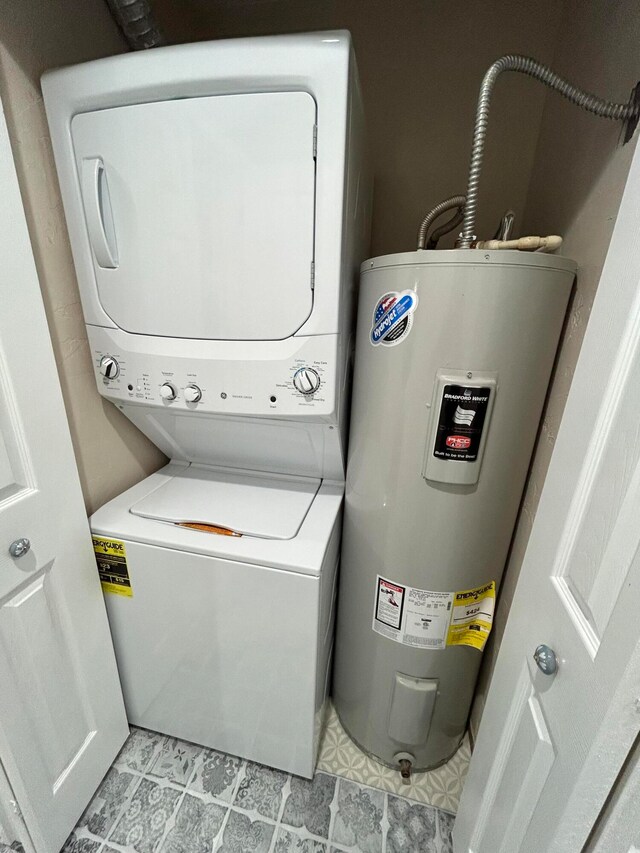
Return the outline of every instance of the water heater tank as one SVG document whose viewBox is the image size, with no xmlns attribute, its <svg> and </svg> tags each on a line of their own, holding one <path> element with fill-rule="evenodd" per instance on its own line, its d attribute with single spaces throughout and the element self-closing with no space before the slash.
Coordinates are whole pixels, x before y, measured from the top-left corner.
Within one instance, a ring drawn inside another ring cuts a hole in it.
<svg viewBox="0 0 640 853">
<path fill-rule="evenodd" d="M 336 710 L 347 732 L 360 747 L 391 767 L 406 753 L 417 770 L 435 767 L 455 753 L 464 734 L 483 649 L 492 624 L 496 590 L 503 572 L 575 272 L 575 263 L 562 257 L 511 251 L 452 250 L 411 252 L 376 258 L 362 264 L 333 692 Z"/>
</svg>

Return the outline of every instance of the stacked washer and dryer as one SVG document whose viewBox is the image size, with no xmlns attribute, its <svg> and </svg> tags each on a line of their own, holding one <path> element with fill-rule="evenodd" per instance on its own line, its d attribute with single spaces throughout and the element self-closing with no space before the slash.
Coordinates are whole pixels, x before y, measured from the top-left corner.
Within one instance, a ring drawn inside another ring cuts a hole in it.
<svg viewBox="0 0 640 853">
<path fill-rule="evenodd" d="M 185 45 L 114 57 L 46 74 L 43 89 L 98 389 L 171 459 L 168 465 L 101 508 L 90 520 L 130 722 L 309 777 L 313 772 L 330 671 L 344 480 L 350 349 L 357 270 L 368 249 L 370 188 L 365 164 L 363 112 L 349 33 L 336 32 Z"/>
</svg>

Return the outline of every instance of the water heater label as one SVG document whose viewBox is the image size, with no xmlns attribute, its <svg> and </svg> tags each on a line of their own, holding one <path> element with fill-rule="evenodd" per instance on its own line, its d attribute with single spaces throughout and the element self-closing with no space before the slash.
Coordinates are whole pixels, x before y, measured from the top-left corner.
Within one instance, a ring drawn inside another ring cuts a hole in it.
<svg viewBox="0 0 640 853">
<path fill-rule="evenodd" d="M 405 587 L 390 582 L 380 577 L 378 579 L 378 591 L 376 602 L 375 620 L 379 622 L 383 625 L 394 630 L 400 630 L 403 616 Z"/>
<path fill-rule="evenodd" d="M 388 638 L 407 645 L 436 649 L 445 647 L 453 602 L 453 593 L 433 592 L 402 585 L 377 575 L 377 584 L 372 629 L 378 633 Z"/>
<path fill-rule="evenodd" d="M 446 384 L 443 388 L 440 410 L 433 451 L 433 455 L 439 459 L 472 462 L 477 461 L 492 388 Z"/>
<path fill-rule="evenodd" d="M 492 627 L 495 601 L 495 582 L 491 581 L 483 586 L 456 592 L 441 592 L 424 590 L 404 585 L 377 575 L 372 628 L 377 633 L 401 644 L 433 650 L 442 649 L 452 645 L 467 645 L 482 651 Z"/>
<path fill-rule="evenodd" d="M 408 290 L 400 292 L 388 292 L 379 299 L 374 309 L 370 337 L 371 345 L 395 346 L 402 342 L 408 335 L 412 326 L 413 316 L 418 304 L 418 296 L 413 290 Z"/>
</svg>

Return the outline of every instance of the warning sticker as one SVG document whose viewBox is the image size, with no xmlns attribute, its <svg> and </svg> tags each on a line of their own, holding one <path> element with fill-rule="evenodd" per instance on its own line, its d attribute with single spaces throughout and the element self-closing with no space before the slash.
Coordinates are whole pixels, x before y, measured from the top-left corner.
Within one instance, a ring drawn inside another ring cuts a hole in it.
<svg viewBox="0 0 640 853">
<path fill-rule="evenodd" d="M 116 540 L 93 536 L 93 543 L 99 575 L 103 591 L 129 597 L 133 595 L 128 571 L 126 553 L 124 542 Z"/>
<path fill-rule="evenodd" d="M 413 320 L 413 316 L 418 304 L 418 296 L 413 290 L 407 290 L 402 292 L 388 292 L 379 299 L 374 309 L 370 334 L 370 341 L 372 345 L 394 346 L 400 343 L 410 332 Z"/>
<path fill-rule="evenodd" d="M 399 630 L 401 626 L 404 606 L 404 596 L 405 588 L 387 581 L 383 578 L 379 578 L 375 615 L 375 620 L 395 630 Z"/>
<path fill-rule="evenodd" d="M 495 581 L 481 587 L 457 592 L 440 592 L 418 589 L 391 581 L 377 575 L 372 630 L 387 638 L 406 645 L 437 650 L 453 645 L 467 645 L 482 650 L 491 630 L 495 600 Z"/>
<path fill-rule="evenodd" d="M 453 604 L 453 593 L 431 592 L 398 584 L 377 575 L 376 599 L 372 627 L 374 631 L 403 644 L 433 648 L 444 648 L 450 621 L 450 615 Z"/>
<path fill-rule="evenodd" d="M 491 393 L 491 388 L 446 384 L 443 389 L 442 397 L 433 451 L 434 456 L 441 459 L 473 462 L 477 460 Z"/>
<path fill-rule="evenodd" d="M 447 645 L 469 645 L 475 648 L 483 649 L 492 627 L 495 605 L 495 582 L 493 581 L 484 586 L 455 593 L 451 621 L 447 637 Z"/>
</svg>

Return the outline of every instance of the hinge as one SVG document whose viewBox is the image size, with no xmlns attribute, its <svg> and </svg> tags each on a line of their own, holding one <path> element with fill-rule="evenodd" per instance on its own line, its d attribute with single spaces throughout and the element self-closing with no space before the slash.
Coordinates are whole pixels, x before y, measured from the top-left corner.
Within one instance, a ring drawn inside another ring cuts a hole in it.
<svg viewBox="0 0 640 853">
<path fill-rule="evenodd" d="M 315 262 L 313 261 L 311 262 L 310 277 L 311 285 L 311 289 L 314 290 L 315 286 Z"/>
<path fill-rule="evenodd" d="M 317 135 L 318 129 L 317 125 L 314 125 L 313 130 L 313 158 L 316 159 L 317 157 Z"/>
</svg>

